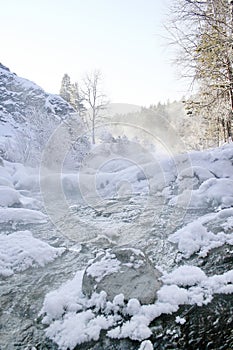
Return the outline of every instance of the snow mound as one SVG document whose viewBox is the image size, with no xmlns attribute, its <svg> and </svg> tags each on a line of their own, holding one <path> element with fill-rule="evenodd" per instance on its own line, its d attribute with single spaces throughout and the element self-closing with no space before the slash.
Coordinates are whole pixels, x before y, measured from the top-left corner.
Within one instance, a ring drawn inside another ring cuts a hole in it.
<svg viewBox="0 0 233 350">
<path fill-rule="evenodd" d="M 168 239 L 169 241 L 178 245 L 178 249 L 181 254 L 181 257 L 188 258 L 197 252 L 200 257 L 205 257 L 210 250 L 224 245 L 225 244 L 233 245 L 233 233 L 227 232 L 233 221 L 233 209 L 224 209 L 218 213 L 214 213 L 205 215 L 188 224 L 174 233 L 170 235 Z M 225 223 L 219 225 L 223 227 L 223 231 L 225 227 L 226 232 L 222 231 L 215 233 L 208 229 L 205 225 L 214 221 L 217 227 L 217 222 L 221 222 L 224 218 Z"/>
<path fill-rule="evenodd" d="M 0 223 L 5 223 L 9 222 L 17 224 L 39 224 L 46 223 L 47 221 L 47 216 L 39 211 L 29 209 L 21 208 L 0 208 Z"/>
<path fill-rule="evenodd" d="M 14 189 L 10 187 L 6 186 L 0 186 L 0 207 L 9 207 L 16 206 L 21 204 L 20 200 L 20 196 L 18 192 Z"/>
<path fill-rule="evenodd" d="M 191 286 L 197 284 L 201 282 L 207 278 L 204 272 L 199 268 L 194 266 L 189 266 L 185 265 L 179 267 L 172 272 L 164 275 L 162 279 L 165 284 L 174 284 L 174 283 L 179 286 Z"/>
<path fill-rule="evenodd" d="M 169 203 L 171 205 L 177 205 L 183 207 L 187 203 L 189 198 L 189 202 L 188 206 L 192 208 L 197 208 L 199 209 L 211 207 L 217 207 L 225 208 L 233 206 L 233 179 L 227 179 L 223 178 L 219 179 L 213 178 L 214 179 L 209 179 L 202 183 L 198 189 L 193 191 L 186 189 L 179 195 L 171 199 Z"/>
<path fill-rule="evenodd" d="M 34 174 L 28 174 L 24 168 L 23 170 L 19 170 L 14 174 L 13 179 L 15 186 L 16 189 L 21 190 L 34 190 L 39 189 L 39 180 L 38 175 Z"/>
<path fill-rule="evenodd" d="M 19 231 L 8 235 L 4 234 L 0 235 L 0 275 L 6 277 L 11 275 L 16 272 L 23 271 L 29 268 L 29 267 L 42 266 L 52 261 L 59 256 L 65 251 L 65 248 L 55 248 L 40 240 L 33 237 L 31 231 Z"/>
<path fill-rule="evenodd" d="M 194 165 L 194 166 L 186 168 L 180 172 L 179 173 L 176 182 L 179 189 L 179 191 L 187 189 L 193 189 L 198 187 L 205 181 L 211 178 L 215 177 L 209 170 L 200 166 Z"/>
<path fill-rule="evenodd" d="M 144 340 L 141 344 L 139 349 L 137 350 L 153 350 L 154 348 L 152 343 L 150 342 L 152 341 L 147 340 L 145 342 Z"/>
<path fill-rule="evenodd" d="M 6 180 L 4 181 L 8 181 L 7 182 L 12 184 L 12 178 L 10 174 L 6 168 L 4 166 L 0 165 L 0 177 L 1 181 Z"/>
</svg>

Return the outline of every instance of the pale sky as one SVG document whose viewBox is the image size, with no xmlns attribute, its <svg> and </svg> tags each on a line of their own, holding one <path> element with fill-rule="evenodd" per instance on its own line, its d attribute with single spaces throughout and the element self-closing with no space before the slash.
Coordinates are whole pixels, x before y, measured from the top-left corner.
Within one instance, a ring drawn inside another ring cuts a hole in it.
<svg viewBox="0 0 233 350">
<path fill-rule="evenodd" d="M 73 81 L 80 81 L 84 74 L 95 69 L 100 69 L 103 75 L 105 92 L 113 103 L 129 103 L 146 106 L 161 101 L 180 99 L 185 91 L 185 85 L 178 78 L 175 66 L 171 65 L 172 56 L 167 45 L 167 41 L 162 37 L 166 34 L 163 27 L 168 5 L 171 0 L 164 1 L 160 0 L 0 0 L 1 9 L 0 16 L 1 50 L 0 62 L 8 67 L 18 75 L 33 81 L 49 92 L 54 93 L 59 92 L 62 77 L 64 73 L 68 73 Z"/>
</svg>

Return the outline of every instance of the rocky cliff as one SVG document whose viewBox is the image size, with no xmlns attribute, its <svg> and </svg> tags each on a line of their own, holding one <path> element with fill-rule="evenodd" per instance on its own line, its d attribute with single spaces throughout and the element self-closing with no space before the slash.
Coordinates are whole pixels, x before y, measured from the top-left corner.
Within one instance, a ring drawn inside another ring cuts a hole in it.
<svg viewBox="0 0 233 350">
<path fill-rule="evenodd" d="M 20 77 L 13 73 L 6 67 L 0 63 L 0 155 L 7 160 L 22 162 L 31 165 L 35 165 L 39 162 L 41 153 L 51 135 L 55 129 L 61 122 L 65 120 L 75 112 L 73 108 L 65 101 L 61 97 L 57 95 L 46 93 L 41 87 L 30 81 Z M 81 123 L 80 119 L 76 116 L 78 123 Z"/>
</svg>

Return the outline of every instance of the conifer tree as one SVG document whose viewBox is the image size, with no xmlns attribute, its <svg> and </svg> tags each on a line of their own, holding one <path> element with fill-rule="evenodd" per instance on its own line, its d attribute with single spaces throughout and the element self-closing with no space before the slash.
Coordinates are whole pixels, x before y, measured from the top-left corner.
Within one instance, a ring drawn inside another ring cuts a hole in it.
<svg viewBox="0 0 233 350">
<path fill-rule="evenodd" d="M 71 85 L 71 81 L 69 75 L 66 73 L 65 73 L 62 79 L 60 91 L 60 95 L 63 99 L 69 103 L 71 102 L 71 96 L 72 92 Z"/>
<path fill-rule="evenodd" d="M 73 84 L 71 84 L 71 96 L 70 103 L 75 110 L 76 110 L 81 118 L 84 119 L 86 112 L 86 108 L 84 105 L 84 99 L 81 94 L 78 83 L 76 82 Z"/>
</svg>

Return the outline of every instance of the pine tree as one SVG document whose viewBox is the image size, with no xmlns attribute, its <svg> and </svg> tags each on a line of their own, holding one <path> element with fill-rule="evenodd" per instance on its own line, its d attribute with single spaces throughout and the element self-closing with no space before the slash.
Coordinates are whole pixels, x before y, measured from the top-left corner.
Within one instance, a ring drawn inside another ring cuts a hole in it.
<svg viewBox="0 0 233 350">
<path fill-rule="evenodd" d="M 60 91 L 60 95 L 63 99 L 69 103 L 71 102 L 71 93 L 72 95 L 71 81 L 69 75 L 66 73 L 65 73 L 62 79 Z"/>
<path fill-rule="evenodd" d="M 75 110 L 76 110 L 81 118 L 84 119 L 86 112 L 86 108 L 84 105 L 84 99 L 81 94 L 80 91 L 79 86 L 77 82 L 73 83 L 75 84 L 71 84 L 71 94 L 70 103 Z"/>
</svg>

